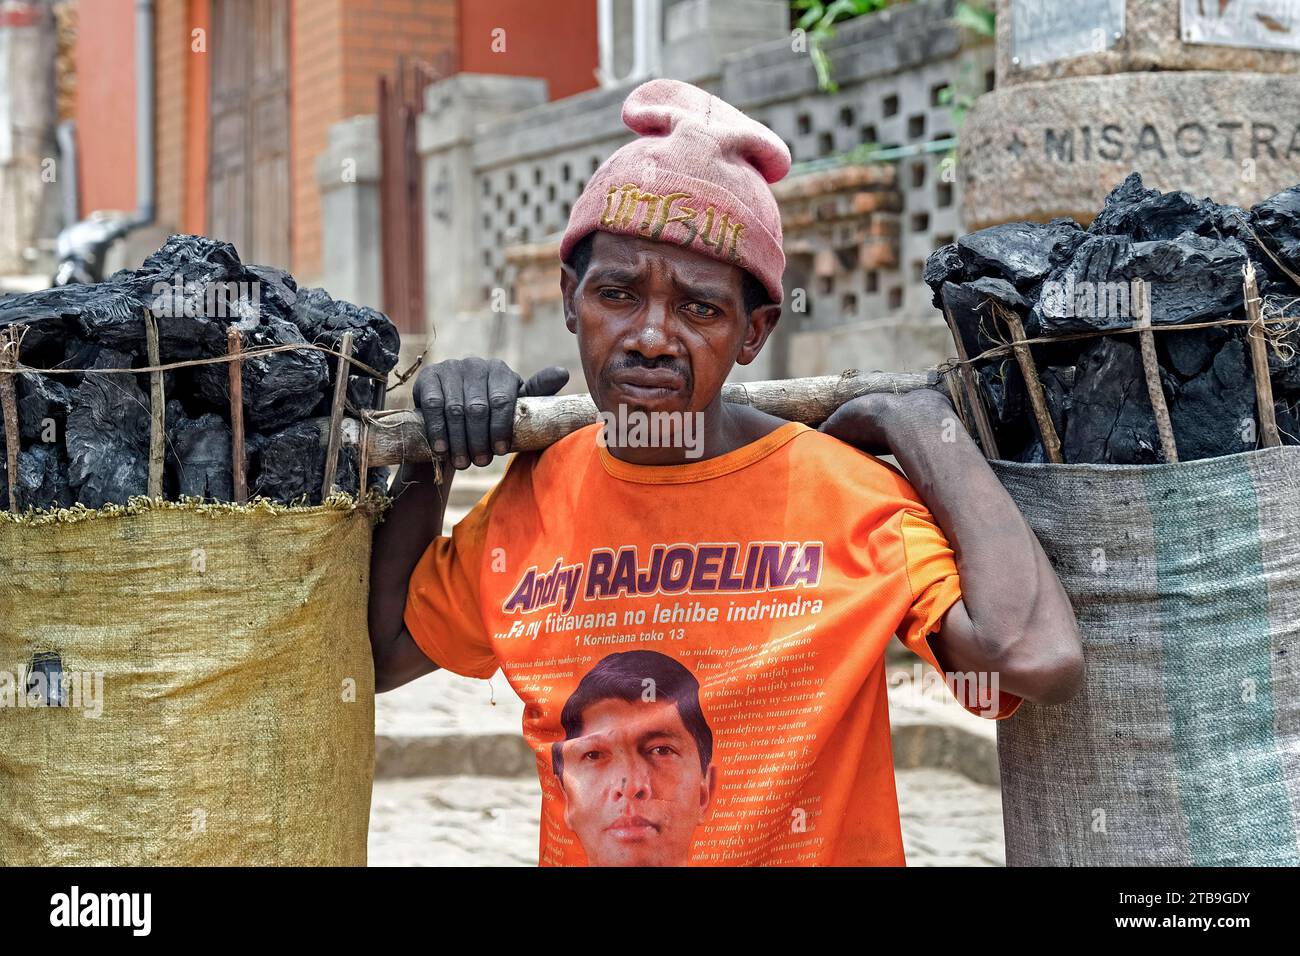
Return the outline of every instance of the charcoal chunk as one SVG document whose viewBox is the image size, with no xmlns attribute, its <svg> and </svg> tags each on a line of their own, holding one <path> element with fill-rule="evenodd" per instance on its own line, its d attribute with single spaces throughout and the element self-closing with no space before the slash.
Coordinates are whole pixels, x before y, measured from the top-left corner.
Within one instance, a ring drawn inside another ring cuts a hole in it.
<svg viewBox="0 0 1300 956">
<path fill-rule="evenodd" d="M 1300 407 L 1295 403 L 1285 400 L 1275 402 L 1275 419 L 1283 445 L 1300 445 Z"/>
<path fill-rule="evenodd" d="M 1183 380 L 1196 376 L 1209 367 L 1231 334 L 1227 328 L 1209 328 L 1163 333 L 1155 337 L 1159 364 Z"/>
<path fill-rule="evenodd" d="M 1073 366 L 1067 367 L 1056 366 L 1043 369 L 1040 373 L 1040 379 L 1043 389 L 1045 403 L 1057 434 L 1058 438 L 1064 434 L 1069 418 L 1076 371 Z"/>
<path fill-rule="evenodd" d="M 972 275 L 1005 279 L 1023 291 L 1042 281 L 1058 263 L 1069 256 L 1086 235 L 1072 220 L 1058 219 L 1048 223 L 1018 222 L 999 225 L 960 237 L 957 241 L 958 250 Z"/>
<path fill-rule="evenodd" d="M 388 373 L 397 364 L 400 341 L 396 328 L 384 314 L 372 309 L 334 300 L 325 290 L 317 288 L 299 289 L 293 310 L 294 321 L 307 341 L 338 350 L 344 334 L 350 330 L 353 334 L 353 356 L 382 373 Z"/>
<path fill-rule="evenodd" d="M 1284 190 L 1251 208 L 1249 216 L 1252 228 L 1292 272 L 1300 274 L 1300 184 Z M 1272 269 L 1272 263 L 1263 256 L 1265 266 Z M 1300 294 L 1300 289 L 1296 289 L 1292 294 Z"/>
<path fill-rule="evenodd" d="M 1125 237 L 1105 235 L 1091 236 L 1079 246 L 1068 266 L 1043 285 L 1044 297 L 1034 308 L 1035 325 L 1050 334 L 1130 328 L 1136 314 L 1137 293 L 1133 281 L 1141 278 L 1149 288 L 1152 324 L 1175 324 L 1206 321 L 1228 317 L 1244 307 L 1241 277 L 1246 260 L 1245 247 L 1236 239 L 1216 239 L 1185 233 L 1175 239 L 1133 242 Z"/>
<path fill-rule="evenodd" d="M 125 504 L 130 496 L 147 494 L 149 431 L 148 399 L 131 374 L 87 372 L 83 383 L 73 391 L 67 422 L 66 443 L 69 460 L 69 483 L 75 489 L 78 501 L 94 509 L 108 503 Z M 130 356 L 106 349 L 99 355 L 93 368 L 130 367 Z"/>
<path fill-rule="evenodd" d="M 1253 377 L 1244 343 L 1234 339 L 1225 343 L 1207 369 L 1176 389 L 1169 404 L 1169 409 L 1180 460 L 1187 461 L 1250 450 L 1257 446 L 1257 434 Z"/>
<path fill-rule="evenodd" d="M 1143 375 L 1140 355 L 1136 347 L 1112 337 L 1098 338 L 1082 351 L 1075 374 L 1075 384 L 1071 394 L 1071 408 L 1062 442 L 1064 461 L 1084 463 L 1144 464 L 1157 462 L 1158 437 Z"/>
<path fill-rule="evenodd" d="M 310 415 L 324 399 L 330 375 L 326 357 L 319 351 L 305 349 L 278 352 L 243 360 L 242 380 L 245 416 L 251 428 L 269 433 Z M 193 378 L 203 398 L 217 407 L 229 407 L 229 374 L 227 366 L 223 363 L 197 367 Z M 257 328 L 246 337 L 245 349 L 281 345 L 305 345 L 306 341 L 296 326 L 288 322 L 275 321 Z"/>
<path fill-rule="evenodd" d="M 1209 199 L 1197 199 L 1187 192 L 1162 193 L 1158 190 L 1145 188 L 1139 173 L 1134 172 L 1112 190 L 1105 200 L 1103 208 L 1087 229 L 1091 234 L 1124 236 L 1136 241 L 1172 240 L 1187 232 L 1205 236 L 1221 237 L 1225 226 L 1223 208 Z"/>
<path fill-rule="evenodd" d="M 53 425 L 54 439 L 62 435 L 71 402 L 71 393 L 68 387 L 53 376 L 25 374 L 18 376 L 17 392 L 20 433 L 24 439 L 37 440 L 54 440 L 46 438 Z"/>
<path fill-rule="evenodd" d="M 187 416 L 181 403 L 173 400 L 167 403 L 166 418 L 168 449 L 166 480 L 173 495 L 228 501 L 233 500 L 233 486 L 231 452 L 231 428 L 217 415 L 209 412 L 195 419 Z"/>
<path fill-rule="evenodd" d="M 259 284 L 258 298 L 261 303 L 272 311 L 276 318 L 293 321 L 293 310 L 297 297 L 297 283 L 287 271 L 267 266 L 250 265 L 246 268 L 255 276 Z"/>
<path fill-rule="evenodd" d="M 259 451 L 259 471 L 254 493 L 285 503 L 292 503 L 303 499 L 312 504 L 320 504 L 326 453 L 319 426 L 310 422 L 299 422 L 266 437 Z M 353 448 L 341 449 L 336 474 L 336 482 L 341 490 L 356 493 L 358 480 L 358 463 Z"/>
<path fill-rule="evenodd" d="M 37 443 L 19 453 L 16 474 L 16 493 L 20 510 L 70 507 L 74 501 L 73 493 L 68 485 L 66 463 L 61 460 L 60 451 L 58 444 L 43 444 Z M 7 457 L 0 448 L 0 502 L 5 509 L 9 506 L 8 487 Z"/>
<path fill-rule="evenodd" d="M 61 357 L 65 339 L 74 329 L 89 332 L 90 337 L 127 352 L 143 351 L 143 305 L 128 292 L 103 285 L 73 285 L 0 298 L 0 329 L 12 325 L 25 326 L 27 330 L 21 343 L 22 356 L 27 365 L 41 365 L 54 354 L 53 363 Z"/>
</svg>

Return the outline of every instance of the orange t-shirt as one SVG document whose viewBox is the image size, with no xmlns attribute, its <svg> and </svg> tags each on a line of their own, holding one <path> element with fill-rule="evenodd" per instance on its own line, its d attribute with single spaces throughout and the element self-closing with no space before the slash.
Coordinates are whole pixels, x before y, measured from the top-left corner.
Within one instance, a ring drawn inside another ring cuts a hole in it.
<svg viewBox="0 0 1300 956">
<path fill-rule="evenodd" d="M 404 620 L 415 641 L 436 664 L 458 674 L 488 679 L 499 667 L 524 702 L 523 733 L 536 754 L 543 795 L 540 859 L 542 865 L 903 865 L 904 858 L 894 779 L 883 652 L 893 635 L 938 670 L 926 638 L 961 595 L 952 549 L 905 477 L 879 460 L 803 425 L 792 422 L 725 456 L 673 466 L 636 466 L 614 458 L 598 441 L 599 423 L 577 431 L 543 452 L 515 455 L 501 481 L 448 536 L 434 540 L 411 577 Z M 985 687 L 983 716 L 1007 717 L 1021 700 L 1003 692 L 993 708 Z M 976 712 L 980 691 L 966 683 L 962 703 Z"/>
</svg>

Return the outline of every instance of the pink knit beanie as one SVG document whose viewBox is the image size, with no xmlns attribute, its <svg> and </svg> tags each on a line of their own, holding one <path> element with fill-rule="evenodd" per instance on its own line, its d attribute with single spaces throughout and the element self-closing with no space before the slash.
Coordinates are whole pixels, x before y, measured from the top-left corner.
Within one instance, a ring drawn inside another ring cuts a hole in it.
<svg viewBox="0 0 1300 956">
<path fill-rule="evenodd" d="M 764 286 L 775 303 L 783 301 L 782 278 L 785 263 L 779 209 L 769 185 L 784 177 L 792 164 L 788 147 L 775 133 L 726 102 L 689 83 L 659 78 L 636 87 L 623 103 L 622 120 L 639 137 L 618 149 L 597 169 L 574 204 L 559 252 L 563 261 L 582 238 L 596 230 L 671 242 L 750 271 Z"/>
</svg>

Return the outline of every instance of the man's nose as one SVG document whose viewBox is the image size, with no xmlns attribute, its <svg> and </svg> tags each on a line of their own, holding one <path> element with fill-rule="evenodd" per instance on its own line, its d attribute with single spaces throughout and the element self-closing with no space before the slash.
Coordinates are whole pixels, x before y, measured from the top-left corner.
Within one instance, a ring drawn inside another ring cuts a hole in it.
<svg viewBox="0 0 1300 956">
<path fill-rule="evenodd" d="M 637 352 L 649 359 L 678 354 L 670 323 L 668 304 L 651 300 L 643 311 L 637 324 L 632 330 L 626 345 L 628 351 Z"/>
<path fill-rule="evenodd" d="M 615 768 L 615 783 L 613 795 L 615 800 L 643 800 L 651 797 L 651 780 L 644 762 L 635 756 L 622 760 Z"/>
</svg>

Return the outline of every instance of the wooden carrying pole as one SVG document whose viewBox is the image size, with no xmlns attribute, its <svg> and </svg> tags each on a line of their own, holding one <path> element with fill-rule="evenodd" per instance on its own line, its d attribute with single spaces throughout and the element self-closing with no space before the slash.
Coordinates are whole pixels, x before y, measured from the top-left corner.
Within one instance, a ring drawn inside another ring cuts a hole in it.
<svg viewBox="0 0 1300 956">
<path fill-rule="evenodd" d="M 1244 269 L 1243 291 L 1246 311 L 1249 321 L 1248 334 L 1255 386 L 1260 444 L 1264 447 L 1280 447 L 1282 443 L 1276 420 L 1262 316 L 1261 302 L 1253 263 L 1248 261 Z"/>
<path fill-rule="evenodd" d="M 1143 280 L 1134 280 L 1133 295 L 1136 301 L 1132 303 L 1136 318 L 1133 326 L 1138 333 L 1142 361 L 1148 394 L 1157 427 L 1163 458 L 1166 463 L 1177 463 L 1179 460 L 1169 412 L 1163 391 L 1151 324 L 1151 307 L 1149 287 Z"/>
<path fill-rule="evenodd" d="M 859 396 L 876 393 L 904 393 L 924 388 L 945 391 L 938 373 L 847 373 L 843 375 L 724 385 L 723 401 L 748 405 L 787 420 L 816 426 L 827 419 L 838 407 Z M 598 421 L 597 410 L 589 394 L 519 399 L 516 405 L 512 451 L 542 450 L 573 431 Z M 433 457 L 425 435 L 421 414 L 410 409 L 374 414 L 367 430 L 367 466 L 382 467 L 409 461 L 430 461 Z M 342 439 L 345 444 L 359 445 L 362 426 L 355 418 L 343 421 Z M 318 423 L 323 445 L 341 430 L 333 428 L 329 420 L 320 419 Z"/>
</svg>

